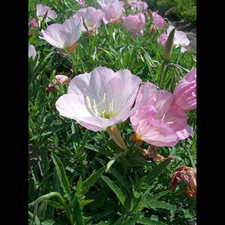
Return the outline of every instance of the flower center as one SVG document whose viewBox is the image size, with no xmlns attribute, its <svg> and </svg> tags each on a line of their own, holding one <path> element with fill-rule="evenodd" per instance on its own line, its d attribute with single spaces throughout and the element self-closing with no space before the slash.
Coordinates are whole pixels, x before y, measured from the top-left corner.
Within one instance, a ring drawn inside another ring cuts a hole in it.
<svg viewBox="0 0 225 225">
<path fill-rule="evenodd" d="M 89 97 L 90 96 L 86 96 L 86 102 L 89 109 L 95 116 L 103 118 L 109 119 L 113 117 L 118 115 L 119 113 L 114 110 L 114 105 L 113 100 L 111 103 L 107 103 L 106 94 L 105 92 L 102 99 L 102 100 L 97 103 L 96 104 L 95 98 L 92 103 Z"/>
</svg>

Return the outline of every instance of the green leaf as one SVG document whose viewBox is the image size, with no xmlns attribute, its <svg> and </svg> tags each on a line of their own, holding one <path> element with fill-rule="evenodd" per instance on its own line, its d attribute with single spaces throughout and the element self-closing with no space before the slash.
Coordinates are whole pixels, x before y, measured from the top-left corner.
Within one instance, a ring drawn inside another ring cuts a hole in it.
<svg viewBox="0 0 225 225">
<path fill-rule="evenodd" d="M 81 200 L 80 203 L 81 208 L 83 206 L 91 203 L 95 201 L 93 200 Z"/>
<path fill-rule="evenodd" d="M 82 189 L 83 185 L 82 181 L 82 177 L 80 177 L 77 183 L 76 190 L 76 196 L 78 196 L 82 194 Z"/>
<path fill-rule="evenodd" d="M 137 213 L 132 216 L 132 217 L 127 220 L 123 222 L 123 225 L 135 225 L 140 215 L 140 212 Z"/>
<path fill-rule="evenodd" d="M 47 220 L 41 223 L 43 225 L 55 225 L 55 221 L 52 219 L 48 220 Z"/>
<path fill-rule="evenodd" d="M 145 207 L 150 207 L 148 208 L 156 209 L 160 208 L 161 209 L 165 209 L 175 211 L 177 209 L 176 205 L 173 205 L 168 203 L 164 201 L 163 201 L 148 199 L 147 200 L 145 199 L 144 203 Z"/>
<path fill-rule="evenodd" d="M 62 205 L 52 200 L 48 200 L 48 205 L 52 206 L 53 207 L 58 209 L 62 209 L 63 210 L 64 209 Z"/>
<path fill-rule="evenodd" d="M 167 225 L 165 223 L 158 221 L 153 220 L 150 218 L 142 217 L 137 220 L 137 221 L 139 224 L 146 225 Z"/>
<path fill-rule="evenodd" d="M 170 162 L 171 162 L 172 158 L 168 158 L 154 168 L 153 169 L 147 176 L 145 180 L 145 182 L 149 184 L 165 169 Z"/>
<path fill-rule="evenodd" d="M 81 209 L 80 203 L 77 197 L 75 197 L 74 208 L 73 206 L 74 212 L 74 217 L 77 223 L 77 225 L 85 225 Z"/>
<path fill-rule="evenodd" d="M 62 188 L 64 192 L 66 197 L 70 199 L 71 197 L 71 189 L 68 178 L 67 178 L 65 170 L 62 163 L 57 156 L 53 153 L 52 154 L 53 163 L 55 164 L 55 167 L 58 179 L 59 179 L 60 185 Z"/>
<path fill-rule="evenodd" d="M 93 186 L 93 185 L 98 179 L 105 171 L 105 167 L 103 167 L 101 168 L 95 172 L 93 172 L 89 178 L 83 182 L 83 186 L 82 193 L 83 195 L 87 193 L 91 186 Z"/>
<path fill-rule="evenodd" d="M 165 190 L 167 191 L 162 191 L 156 194 L 153 194 L 155 195 L 151 197 L 151 200 L 154 200 L 152 199 L 156 200 L 165 195 L 169 193 L 171 191 L 169 190 Z"/>
<path fill-rule="evenodd" d="M 119 200 L 124 207 L 125 200 L 125 197 L 123 193 L 118 186 L 107 177 L 106 177 L 102 175 L 101 177 L 111 189 L 116 195 Z"/>
</svg>

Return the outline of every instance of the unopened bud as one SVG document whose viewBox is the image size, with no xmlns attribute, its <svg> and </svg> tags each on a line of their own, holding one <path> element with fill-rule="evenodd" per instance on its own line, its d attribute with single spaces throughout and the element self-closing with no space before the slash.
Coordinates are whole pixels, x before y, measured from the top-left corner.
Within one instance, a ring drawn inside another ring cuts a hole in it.
<svg viewBox="0 0 225 225">
<path fill-rule="evenodd" d="M 168 39 L 167 39 L 164 51 L 164 53 L 163 57 L 165 61 L 169 59 L 171 55 L 172 49 L 174 45 L 173 43 L 175 32 L 175 27 L 169 34 Z"/>
</svg>

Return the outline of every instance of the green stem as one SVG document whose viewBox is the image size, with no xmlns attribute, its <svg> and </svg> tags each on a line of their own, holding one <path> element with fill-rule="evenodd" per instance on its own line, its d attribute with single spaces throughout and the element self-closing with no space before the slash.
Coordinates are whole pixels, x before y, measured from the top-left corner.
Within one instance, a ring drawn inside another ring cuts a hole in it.
<svg viewBox="0 0 225 225">
<path fill-rule="evenodd" d="M 46 199 L 48 199 L 52 197 L 57 197 L 62 205 L 69 220 L 72 225 L 73 223 L 73 218 L 71 213 L 65 202 L 64 198 L 57 192 L 51 192 L 51 193 L 44 195 L 43 195 L 31 203 L 28 204 L 28 208 L 35 206 Z"/>
<path fill-rule="evenodd" d="M 162 64 L 159 78 L 160 80 L 159 84 L 159 88 L 162 89 L 163 87 L 165 76 L 165 72 L 166 60 L 163 60 Z"/>
</svg>

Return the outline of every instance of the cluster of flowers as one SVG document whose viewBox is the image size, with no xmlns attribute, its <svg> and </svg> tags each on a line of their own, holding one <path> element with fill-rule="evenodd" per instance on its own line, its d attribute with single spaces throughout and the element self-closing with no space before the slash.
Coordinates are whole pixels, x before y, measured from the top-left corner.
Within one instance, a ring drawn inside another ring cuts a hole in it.
<svg viewBox="0 0 225 225">
<path fill-rule="evenodd" d="M 41 31 L 42 35 L 40 38 L 46 41 L 58 50 L 61 54 L 67 55 L 76 51 L 76 48 L 82 32 L 89 32 L 92 36 L 98 34 L 98 29 L 102 23 L 108 24 L 109 23 L 122 23 L 126 30 L 132 34 L 131 36 L 134 40 L 138 36 L 143 35 L 146 21 L 146 17 L 150 14 L 149 18 L 151 19 L 151 30 L 163 29 L 167 22 L 159 15 L 157 11 L 151 13 L 147 11 L 148 7 L 147 3 L 143 2 L 140 0 L 130 0 L 125 2 L 117 0 L 97 0 L 101 8 L 100 10 L 90 6 L 86 7 L 85 1 L 77 2 L 83 7 L 79 10 L 62 24 L 54 23 L 48 26 L 46 30 Z M 36 17 L 31 20 L 28 25 L 33 27 L 38 28 L 43 19 L 47 22 L 57 18 L 57 13 L 48 7 L 38 3 L 36 10 Z M 174 42 L 175 47 L 182 46 L 182 52 L 186 51 L 184 47 L 188 45 L 189 41 L 185 33 L 181 31 L 176 31 Z M 167 33 L 163 33 L 158 39 L 158 43 L 164 47 L 170 31 L 175 27 L 169 26 Z M 125 15 L 125 5 L 131 9 L 134 14 Z"/>
<path fill-rule="evenodd" d="M 93 71 L 75 76 L 72 80 L 64 75 L 57 75 L 47 89 L 51 92 L 56 92 L 55 85 L 69 83 L 67 94 L 61 96 L 56 103 L 56 107 L 60 115 L 77 121 L 82 126 L 93 131 L 100 131 L 107 130 L 110 134 L 110 128 L 114 128 L 116 124 L 123 122 L 129 118 L 133 129 L 135 133 L 131 137 L 137 144 L 143 141 L 155 146 L 165 146 L 170 147 L 174 146 L 181 140 L 188 138 L 191 132 L 191 128 L 187 123 L 187 117 L 186 112 L 196 108 L 196 70 L 195 68 L 185 75 L 177 85 L 172 93 L 165 90 L 157 90 L 157 87 L 149 81 L 141 85 L 142 81 L 138 76 L 134 75 L 127 69 L 120 70 L 116 72 L 106 67 L 97 67 Z M 140 0 L 128 0 L 126 3 L 118 0 L 96 0 L 102 8 L 86 7 L 86 0 L 79 0 L 78 2 L 83 8 L 62 24 L 55 23 L 48 26 L 46 30 L 41 31 L 42 35 L 40 38 L 46 41 L 58 50 L 59 53 L 66 55 L 70 54 L 76 51 L 77 44 L 82 32 L 89 32 L 92 36 L 98 34 L 98 29 L 102 22 L 106 24 L 111 23 L 120 23 L 122 22 L 127 31 L 132 33 L 133 40 L 139 35 L 143 35 L 143 30 L 145 25 L 148 5 Z M 196 169 L 185 167 L 179 167 L 176 172 L 169 187 L 170 189 L 174 189 L 179 179 L 189 185 L 189 190 L 184 191 L 189 197 L 196 198 Z M 45 23 L 57 18 L 56 12 L 47 6 L 39 4 L 36 9 L 36 17 L 31 20 L 28 25 L 37 29 L 45 17 Z M 180 31 L 175 31 L 174 39 L 173 43 L 175 47 L 181 46 L 181 52 L 186 52 L 185 48 L 190 42 L 184 32 Z M 166 25 L 166 21 L 155 11 L 150 14 L 151 24 L 150 31 L 154 30 L 163 29 Z M 170 33 L 175 27 L 169 26 L 166 33 L 162 33 L 157 42 L 164 47 Z M 36 51 L 33 45 L 29 45 L 29 57 L 35 58 Z M 130 8 L 135 14 L 125 15 L 124 4 L 128 4 Z M 125 149 L 126 147 L 123 141 L 116 137 L 116 143 Z"/>
<path fill-rule="evenodd" d="M 69 84 L 67 93 L 59 98 L 56 103 L 56 107 L 60 114 L 65 117 L 76 120 L 82 126 L 93 131 L 101 131 L 124 121 L 130 117 L 132 127 L 136 134 L 134 140 L 142 140 L 155 146 L 175 146 L 179 140 L 186 139 L 191 132 L 191 128 L 187 123 L 187 118 L 186 111 L 196 108 L 196 68 L 187 73 L 184 77 L 178 84 L 172 93 L 165 90 L 157 90 L 156 86 L 152 83 L 148 82 L 141 84 L 142 80 L 138 76 L 134 75 L 127 69 L 120 70 L 116 72 L 106 67 L 96 67 L 93 71 L 75 76 Z"/>
</svg>

